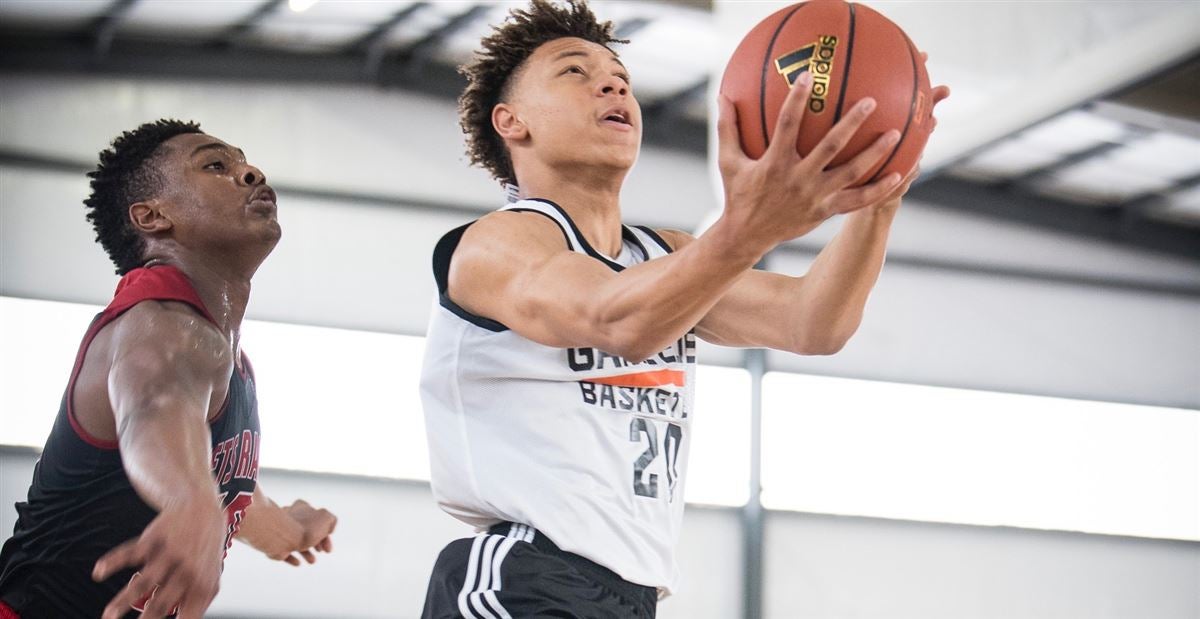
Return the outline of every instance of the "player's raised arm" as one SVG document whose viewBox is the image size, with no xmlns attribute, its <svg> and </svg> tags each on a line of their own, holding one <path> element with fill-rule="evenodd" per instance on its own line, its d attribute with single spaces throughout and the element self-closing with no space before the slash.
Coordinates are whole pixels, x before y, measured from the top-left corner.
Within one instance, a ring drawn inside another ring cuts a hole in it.
<svg viewBox="0 0 1200 619">
<path fill-rule="evenodd" d="M 826 198 L 831 208 L 841 212 L 840 204 L 861 205 L 863 200 L 875 200 L 849 214 L 841 230 L 819 254 L 807 274 L 799 278 L 758 271 L 746 273 L 697 325 L 698 334 L 708 341 L 729 346 L 770 348 L 801 354 L 832 354 L 838 352 L 856 331 L 862 319 L 867 299 L 882 270 L 890 229 L 903 197 L 919 173 L 915 169 L 900 184 L 878 183 L 859 188 L 838 190 Z M 723 161 L 734 161 L 734 165 L 722 164 L 728 194 L 735 193 L 746 162 L 740 155 L 736 136 L 730 132 L 729 113 L 721 118 Z M 844 165 L 821 173 L 852 178 L 866 168 L 856 168 L 877 157 L 863 155 L 882 144 L 878 143 Z M 838 146 L 854 132 L 839 122 L 822 142 Z M 677 231 L 661 231 L 677 249 L 693 243 L 691 236 Z M 947 98 L 951 91 L 944 85 L 932 89 L 933 105 Z M 835 150 L 822 153 L 819 145 L 799 166 L 815 158 L 819 165 Z M 810 79 L 802 79 L 789 95 L 791 101 L 809 87 Z M 733 111 L 727 100 L 722 101 L 723 112 Z M 891 187 L 881 198 L 876 198 L 884 187 Z M 784 127 L 787 106 L 778 126 Z"/>
<path fill-rule="evenodd" d="M 736 280 L 777 244 L 810 231 L 830 216 L 859 209 L 886 196 L 896 180 L 889 178 L 858 189 L 845 189 L 884 155 L 897 136 L 888 134 L 847 163 L 827 171 L 825 167 L 872 111 L 870 101 L 859 105 L 832 130 L 809 157 L 802 160 L 790 146 L 772 146 L 761 160 L 751 160 L 740 151 L 733 106 L 723 99 L 721 124 L 722 172 L 726 180 L 726 208 L 721 218 L 701 237 L 671 255 L 616 272 L 597 261 L 567 249 L 561 233 L 551 221 L 537 214 L 502 212 L 486 216 L 467 230 L 451 264 L 448 293 L 452 300 L 473 313 L 497 321 L 542 344 L 557 347 L 592 346 L 636 361 L 658 352 L 699 323 Z M 798 132 L 809 84 L 799 84 L 789 97 L 780 116 L 779 135 L 794 135 Z"/>
<path fill-rule="evenodd" d="M 183 304 L 148 301 L 135 306 L 114 323 L 107 386 L 124 468 L 138 495 L 160 513 L 140 536 L 113 549 L 97 561 L 93 578 L 103 580 L 121 569 L 136 568 L 141 571 L 110 603 L 104 613 L 105 619 L 123 616 L 132 605 L 153 594 L 145 607 L 145 616 L 164 616 L 178 605 L 180 617 L 201 617 L 217 592 L 222 563 L 226 523 L 210 468 L 209 414 L 217 412 L 225 397 L 233 360 L 229 343 L 212 324 Z"/>
</svg>

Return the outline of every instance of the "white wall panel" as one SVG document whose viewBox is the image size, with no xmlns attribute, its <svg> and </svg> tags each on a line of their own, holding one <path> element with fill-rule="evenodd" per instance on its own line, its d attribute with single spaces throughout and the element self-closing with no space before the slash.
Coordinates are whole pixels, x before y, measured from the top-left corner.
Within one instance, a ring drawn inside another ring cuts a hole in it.
<svg viewBox="0 0 1200 619">
<path fill-rule="evenodd" d="M 766 522 L 764 616 L 770 619 L 864 618 L 895 619 L 1191 619 L 1200 615 L 1200 543 L 1148 540 L 1002 528 L 973 527 L 771 512 Z"/>
<path fill-rule="evenodd" d="M 976 276 L 958 272 L 887 265 L 869 302 L 859 331 L 840 354 L 830 357 L 802 357 L 779 353 L 768 355 L 772 368 L 788 371 L 1089 399 L 1200 408 L 1200 298 L 1154 295 L 1014 279 Z M 772 267 L 786 273 L 803 273 L 808 261 L 785 256 L 772 260 Z"/>
</svg>

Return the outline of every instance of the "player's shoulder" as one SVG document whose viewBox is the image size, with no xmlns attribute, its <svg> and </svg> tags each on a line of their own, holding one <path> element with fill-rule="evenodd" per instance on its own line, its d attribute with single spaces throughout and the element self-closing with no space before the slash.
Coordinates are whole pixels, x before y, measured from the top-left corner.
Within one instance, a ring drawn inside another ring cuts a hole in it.
<svg viewBox="0 0 1200 619">
<path fill-rule="evenodd" d="M 477 220 L 464 231 L 458 249 L 459 253 L 473 254 L 480 251 L 486 254 L 533 253 L 560 251 L 566 251 L 570 249 L 564 242 L 564 232 L 554 220 L 538 212 L 502 210 L 490 213 Z"/>
<path fill-rule="evenodd" d="M 681 230 L 666 228 L 660 228 L 653 230 L 661 239 L 669 245 L 672 251 L 678 251 L 695 240 L 694 236 Z"/>
<path fill-rule="evenodd" d="M 187 303 L 178 301 L 149 299 L 137 303 L 113 321 L 112 342 L 116 347 L 130 353 L 140 353 L 168 359 L 189 359 L 218 371 L 233 362 L 232 346 L 225 334 L 196 308 Z"/>
</svg>

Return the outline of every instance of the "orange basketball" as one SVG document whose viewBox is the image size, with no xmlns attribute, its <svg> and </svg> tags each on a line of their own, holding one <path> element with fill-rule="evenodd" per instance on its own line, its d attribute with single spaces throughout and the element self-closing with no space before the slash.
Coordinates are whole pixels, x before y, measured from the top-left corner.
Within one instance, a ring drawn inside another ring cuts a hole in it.
<svg viewBox="0 0 1200 619">
<path fill-rule="evenodd" d="M 905 176 L 916 165 L 932 128 L 932 104 L 930 84 L 920 53 L 900 28 L 879 13 L 866 6 L 841 0 L 810 0 L 781 9 L 756 25 L 741 42 L 727 65 L 720 89 L 736 106 L 743 150 L 754 159 L 761 156 L 770 142 L 783 101 L 794 81 L 806 70 L 812 74 L 813 86 L 796 146 L 802 157 L 811 151 L 832 126 L 861 99 L 873 96 L 878 106 L 839 155 L 829 165 L 834 166 L 851 159 L 889 129 L 901 131 L 901 140 L 881 163 L 858 181 L 859 185 L 895 172 Z"/>
</svg>

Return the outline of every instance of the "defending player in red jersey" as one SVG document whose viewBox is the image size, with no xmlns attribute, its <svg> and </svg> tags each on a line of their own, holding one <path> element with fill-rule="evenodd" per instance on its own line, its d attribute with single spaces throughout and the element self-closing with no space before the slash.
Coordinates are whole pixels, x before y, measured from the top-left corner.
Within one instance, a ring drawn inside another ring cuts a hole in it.
<svg viewBox="0 0 1200 619">
<path fill-rule="evenodd" d="M 203 133 L 195 123 L 161 120 L 122 134 L 100 157 L 86 202 L 98 238 L 122 276 L 112 302 L 93 322 L 84 337 L 56 419 L 34 473 L 27 501 L 19 504 L 16 528 L 0 554 L 0 612 L 26 619 L 101 616 L 108 619 L 131 615 L 201 618 L 217 592 L 224 556 L 236 535 L 272 558 L 296 565 L 314 560 L 313 550 L 330 552 L 334 515 L 300 501 L 282 508 L 266 497 L 257 482 L 260 436 L 254 374 L 238 342 L 253 275 L 281 237 L 274 192 L 240 149 Z"/>
</svg>

